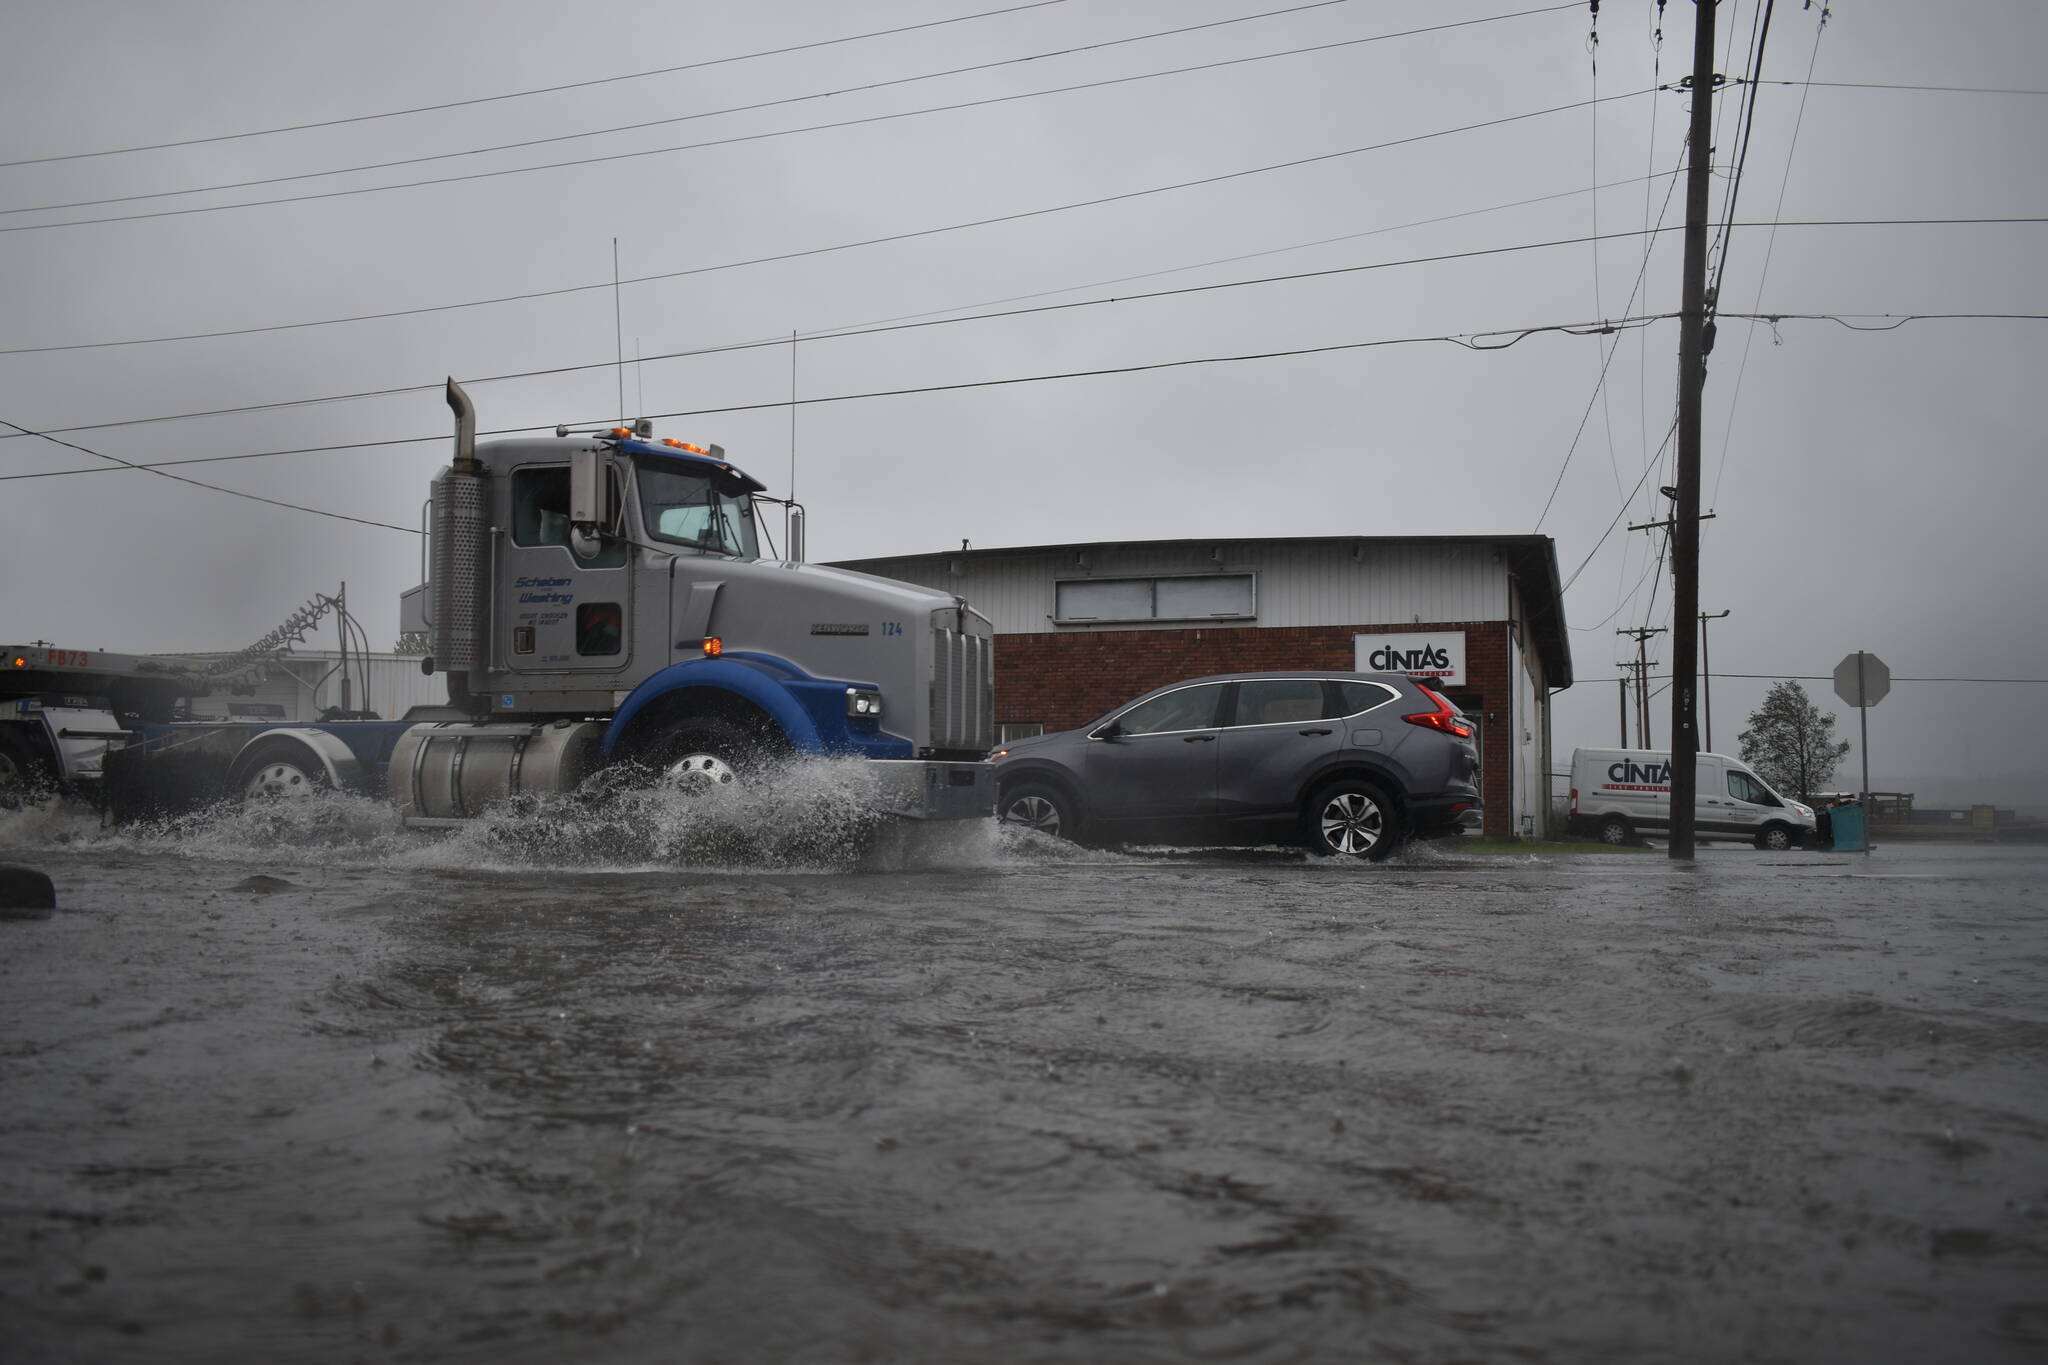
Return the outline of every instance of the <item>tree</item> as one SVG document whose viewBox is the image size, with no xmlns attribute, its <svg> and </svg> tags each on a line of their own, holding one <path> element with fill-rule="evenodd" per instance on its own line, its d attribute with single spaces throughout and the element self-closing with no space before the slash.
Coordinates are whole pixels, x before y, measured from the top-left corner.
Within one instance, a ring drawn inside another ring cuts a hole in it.
<svg viewBox="0 0 2048 1365">
<path fill-rule="evenodd" d="M 1804 799 L 1829 784 L 1842 757 L 1850 751 L 1849 743 L 1833 739 L 1836 715 L 1820 713 L 1799 681 L 1774 683 L 1761 706 L 1748 717 L 1748 727 L 1740 734 L 1740 756 L 1774 787 Z"/>
</svg>

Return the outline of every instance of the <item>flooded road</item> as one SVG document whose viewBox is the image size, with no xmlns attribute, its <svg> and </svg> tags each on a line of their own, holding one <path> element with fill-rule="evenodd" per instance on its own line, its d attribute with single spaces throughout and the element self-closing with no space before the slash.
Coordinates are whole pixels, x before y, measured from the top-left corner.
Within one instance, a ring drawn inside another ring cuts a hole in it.
<svg viewBox="0 0 2048 1365">
<path fill-rule="evenodd" d="M 1963 845 L 1848 855 L 1710 850 L 1689 870 L 1656 856 L 1490 857 L 1426 850 L 1381 867 L 1294 856 L 1094 853 L 990 827 L 856 869 L 834 865 L 826 816 L 740 851 L 642 832 L 607 849 L 532 812 L 450 840 L 402 834 L 381 807 L 340 798 L 124 833 L 60 812 L 0 812 L 0 859 L 42 867 L 59 886 L 52 919 L 0 923 L 0 1356 L 11 1362 L 302 1361 L 650 1362 L 2041 1361 L 2048 1338 L 2048 854 Z"/>
</svg>

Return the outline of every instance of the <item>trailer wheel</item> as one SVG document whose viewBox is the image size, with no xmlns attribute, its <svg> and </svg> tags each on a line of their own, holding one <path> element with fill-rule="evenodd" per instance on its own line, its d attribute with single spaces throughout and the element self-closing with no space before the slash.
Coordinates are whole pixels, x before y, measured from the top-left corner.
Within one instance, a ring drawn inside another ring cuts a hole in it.
<svg viewBox="0 0 2048 1365">
<path fill-rule="evenodd" d="M 1634 833 L 1630 824 L 1623 816 L 1611 815 L 1602 819 L 1598 829 L 1598 835 L 1601 842 L 1622 847 L 1635 843 Z"/>
<path fill-rule="evenodd" d="M 1304 807 L 1304 837 L 1311 852 L 1320 856 L 1345 856 L 1377 861 L 1389 856 L 1404 840 L 1402 815 L 1380 788 L 1363 780 L 1347 778 L 1336 781 L 1316 792 Z"/>
<path fill-rule="evenodd" d="M 1786 851 L 1796 846 L 1797 841 L 1790 830 L 1784 825 L 1772 824 L 1760 831 L 1756 838 L 1756 846 L 1760 849 L 1768 851 Z"/>
<path fill-rule="evenodd" d="M 1019 825 L 1052 836 L 1078 842 L 1080 827 L 1079 812 L 1071 798 L 1064 792 L 1044 782 L 1022 781 L 1002 792 L 997 805 L 999 823 Z"/>
<path fill-rule="evenodd" d="M 330 789 L 332 785 L 324 766 L 304 745 L 289 739 L 259 740 L 237 758 L 228 780 L 228 794 L 244 801 L 268 799 L 295 799 L 308 798 Z"/>
<path fill-rule="evenodd" d="M 40 796 L 50 786 L 50 770 L 46 761 L 15 735 L 0 729 L 0 809 L 13 809 Z"/>
</svg>

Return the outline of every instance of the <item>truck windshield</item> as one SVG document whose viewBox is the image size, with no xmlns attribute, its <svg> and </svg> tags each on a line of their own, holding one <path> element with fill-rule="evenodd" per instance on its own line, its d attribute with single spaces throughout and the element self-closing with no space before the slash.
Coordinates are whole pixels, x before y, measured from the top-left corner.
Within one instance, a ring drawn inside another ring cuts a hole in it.
<svg viewBox="0 0 2048 1365">
<path fill-rule="evenodd" d="M 747 560 L 759 558 L 751 497 L 744 492 L 732 496 L 715 488 L 710 477 L 692 470 L 640 462 L 636 471 L 644 528 L 653 539 Z"/>
</svg>

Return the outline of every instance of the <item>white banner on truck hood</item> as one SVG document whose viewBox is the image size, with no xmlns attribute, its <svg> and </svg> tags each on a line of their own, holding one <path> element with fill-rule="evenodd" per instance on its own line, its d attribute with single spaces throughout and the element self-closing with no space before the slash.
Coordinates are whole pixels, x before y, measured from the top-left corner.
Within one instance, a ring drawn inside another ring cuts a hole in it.
<svg viewBox="0 0 2048 1365">
<path fill-rule="evenodd" d="M 1462 686 L 1466 682 L 1465 659 L 1465 633 L 1461 631 L 1393 634 L 1359 634 L 1354 637 L 1356 671 L 1390 672 L 1451 686 Z"/>
</svg>

